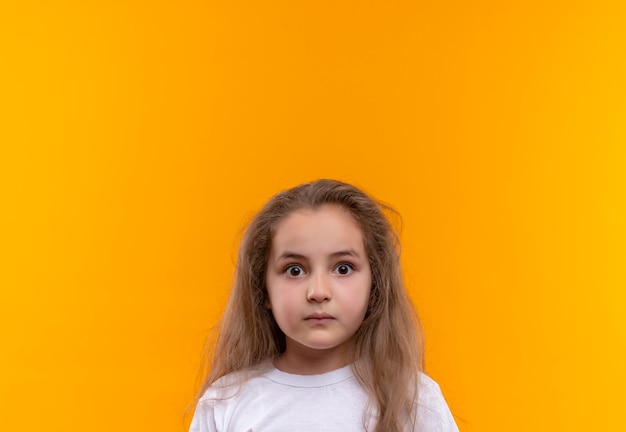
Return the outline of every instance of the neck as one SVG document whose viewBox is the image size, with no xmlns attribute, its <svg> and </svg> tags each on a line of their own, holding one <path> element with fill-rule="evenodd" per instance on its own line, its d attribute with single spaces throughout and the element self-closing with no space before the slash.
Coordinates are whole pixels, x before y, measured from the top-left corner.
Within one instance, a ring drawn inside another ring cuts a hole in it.
<svg viewBox="0 0 626 432">
<path fill-rule="evenodd" d="M 348 346 L 335 347 L 327 350 L 320 350 L 312 349 L 299 345 L 288 344 L 285 352 L 274 360 L 274 366 L 281 371 L 294 374 L 307 375 L 321 374 L 335 370 L 350 364 Z"/>
</svg>

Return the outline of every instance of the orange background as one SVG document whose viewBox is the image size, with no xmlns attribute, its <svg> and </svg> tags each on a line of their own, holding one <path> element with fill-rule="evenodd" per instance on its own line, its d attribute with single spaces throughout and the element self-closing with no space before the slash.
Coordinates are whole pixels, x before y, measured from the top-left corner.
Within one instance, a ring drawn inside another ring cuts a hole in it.
<svg viewBox="0 0 626 432">
<path fill-rule="evenodd" d="M 251 213 L 277 190 L 324 176 L 350 181 L 396 207 L 404 217 L 403 256 L 408 284 L 422 316 L 427 338 L 427 371 L 440 383 L 462 431 L 551 431 L 626 430 L 623 414 L 626 354 L 626 25 L 624 1 L 303 1 L 108 1 L 3 2 L 0 8 L 0 240 L 2 255 L 0 262 L 0 431 L 185 431 L 183 412 L 192 395 L 202 342 L 226 300 L 238 233 Z"/>
</svg>

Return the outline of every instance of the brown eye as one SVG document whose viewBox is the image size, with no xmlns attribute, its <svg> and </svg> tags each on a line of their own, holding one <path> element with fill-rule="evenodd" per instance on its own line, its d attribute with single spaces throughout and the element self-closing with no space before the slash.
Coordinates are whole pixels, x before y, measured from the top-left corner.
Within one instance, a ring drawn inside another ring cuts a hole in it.
<svg viewBox="0 0 626 432">
<path fill-rule="evenodd" d="M 345 264 L 339 264 L 336 268 L 336 272 L 341 275 L 346 275 L 350 274 L 353 270 L 352 266 L 344 263 Z"/>
<path fill-rule="evenodd" d="M 290 276 L 297 277 L 297 276 L 301 276 L 304 272 L 302 268 L 300 266 L 296 265 L 291 265 L 286 269 L 286 273 Z"/>
</svg>

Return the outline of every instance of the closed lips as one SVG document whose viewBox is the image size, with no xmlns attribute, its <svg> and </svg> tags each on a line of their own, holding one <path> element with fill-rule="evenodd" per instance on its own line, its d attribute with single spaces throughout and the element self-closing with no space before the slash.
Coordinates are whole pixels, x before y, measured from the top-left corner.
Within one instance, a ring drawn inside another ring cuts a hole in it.
<svg viewBox="0 0 626 432">
<path fill-rule="evenodd" d="M 315 320 L 330 319 L 334 319 L 334 317 L 332 315 L 320 313 L 321 314 L 312 314 L 306 317 L 305 319 L 308 320 Z"/>
</svg>

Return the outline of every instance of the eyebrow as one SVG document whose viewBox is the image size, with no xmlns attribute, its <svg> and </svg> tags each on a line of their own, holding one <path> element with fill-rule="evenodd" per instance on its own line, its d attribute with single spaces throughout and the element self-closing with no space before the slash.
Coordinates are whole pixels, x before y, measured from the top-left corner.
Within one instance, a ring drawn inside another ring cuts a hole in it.
<svg viewBox="0 0 626 432">
<path fill-rule="evenodd" d="M 330 255 L 331 258 L 336 258 L 340 257 L 349 256 L 357 258 L 360 258 L 360 255 L 353 249 L 346 249 L 348 250 L 343 250 L 335 252 Z M 277 260 L 290 259 L 300 259 L 304 260 L 308 259 L 306 256 L 298 253 L 289 251 L 286 251 L 278 257 Z"/>
</svg>

